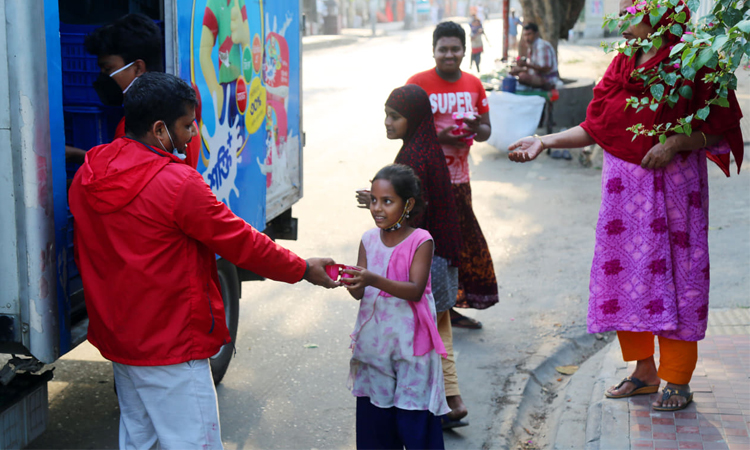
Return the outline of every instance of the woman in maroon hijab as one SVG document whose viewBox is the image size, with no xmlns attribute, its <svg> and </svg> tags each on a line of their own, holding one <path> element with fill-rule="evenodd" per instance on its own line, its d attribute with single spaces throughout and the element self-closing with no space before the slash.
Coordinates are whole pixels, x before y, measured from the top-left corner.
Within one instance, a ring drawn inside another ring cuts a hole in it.
<svg viewBox="0 0 750 450">
<path fill-rule="evenodd" d="M 697 341 L 703 339 L 707 324 L 709 283 L 707 158 L 713 159 L 729 177 L 729 152 L 734 153 L 738 172 L 742 161 L 743 143 L 739 122 L 742 115 L 733 90 L 728 93 L 729 107 L 712 106 L 707 120 L 692 120 L 692 134 L 670 134 L 663 145 L 656 136 L 634 135 L 627 128 L 641 122 L 647 131 L 657 124 L 668 123 L 697 112 L 715 94 L 712 84 L 702 81 L 708 69 L 704 68 L 688 83 L 693 93 L 691 99 L 681 98 L 673 108 L 663 103 L 656 110 L 625 108 L 627 98 L 651 96 L 642 80 L 631 76 L 636 69 L 650 70 L 662 64 L 670 70 L 678 70 L 669 64 L 670 47 L 680 39 L 668 32 L 661 47 L 638 51 L 631 57 L 617 54 L 594 91 L 594 98 L 588 108 L 586 121 L 579 126 L 557 134 L 523 138 L 509 147 L 511 160 L 518 162 L 532 161 L 546 148 L 577 148 L 596 143 L 604 149 L 604 162 L 602 170 L 602 200 L 596 232 L 596 244 L 590 279 L 588 331 L 592 333 L 617 330 L 625 361 L 637 361 L 635 372 L 605 393 L 608 398 L 620 398 L 657 392 L 662 380 L 667 382 L 662 397 L 653 404 L 653 409 L 673 411 L 685 408 L 692 400 L 689 383 L 697 361 Z M 622 35 L 627 39 L 647 39 L 655 30 L 646 19 L 636 25 L 631 25 Z M 658 370 L 654 357 L 654 335 L 659 338 L 660 358 Z M 621 0 L 621 15 L 634 5 L 632 0 Z M 673 26 L 667 12 L 658 25 Z"/>
</svg>

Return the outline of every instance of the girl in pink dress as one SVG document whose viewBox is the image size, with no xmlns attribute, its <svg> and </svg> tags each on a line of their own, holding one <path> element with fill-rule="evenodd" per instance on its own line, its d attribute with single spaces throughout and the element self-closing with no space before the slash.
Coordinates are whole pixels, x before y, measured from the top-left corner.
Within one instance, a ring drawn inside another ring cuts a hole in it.
<svg viewBox="0 0 750 450">
<path fill-rule="evenodd" d="M 404 165 L 394 164 L 385 167 L 378 172 L 372 181 L 370 210 L 377 226 L 363 235 L 359 250 L 357 270 L 344 270 L 351 277 L 343 280 L 352 296 L 361 302 L 352 338 L 353 355 L 350 365 L 349 387 L 357 398 L 357 448 L 379 449 L 444 449 L 440 416 L 450 412 L 445 397 L 441 360 L 445 350 L 436 326 L 436 312 L 430 282 L 430 270 L 434 247 L 432 236 L 426 230 L 410 227 L 409 220 L 422 206 L 420 181 L 411 168 Z"/>
</svg>

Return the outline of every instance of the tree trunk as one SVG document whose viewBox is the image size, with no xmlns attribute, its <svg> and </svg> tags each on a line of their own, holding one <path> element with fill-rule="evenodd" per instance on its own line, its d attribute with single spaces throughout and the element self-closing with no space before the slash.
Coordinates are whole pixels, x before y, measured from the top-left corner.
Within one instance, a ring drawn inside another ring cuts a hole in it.
<svg viewBox="0 0 750 450">
<path fill-rule="evenodd" d="M 585 4 L 585 0 L 520 0 L 523 11 L 523 18 L 524 24 L 531 22 L 536 23 L 539 27 L 541 37 L 546 40 L 557 50 L 559 39 L 567 39 L 569 30 L 573 28 Z"/>
</svg>

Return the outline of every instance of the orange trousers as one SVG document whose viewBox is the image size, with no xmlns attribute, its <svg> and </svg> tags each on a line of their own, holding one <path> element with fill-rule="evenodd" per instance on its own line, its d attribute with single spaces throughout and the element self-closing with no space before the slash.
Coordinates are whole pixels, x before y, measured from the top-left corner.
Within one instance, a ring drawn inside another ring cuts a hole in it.
<svg viewBox="0 0 750 450">
<path fill-rule="evenodd" d="M 658 336 L 660 353 L 658 375 L 661 379 L 674 384 L 689 384 L 698 359 L 697 342 L 676 340 Z M 623 359 L 627 361 L 637 361 L 647 359 L 654 355 L 654 334 L 649 332 L 616 331 L 622 349 Z"/>
</svg>

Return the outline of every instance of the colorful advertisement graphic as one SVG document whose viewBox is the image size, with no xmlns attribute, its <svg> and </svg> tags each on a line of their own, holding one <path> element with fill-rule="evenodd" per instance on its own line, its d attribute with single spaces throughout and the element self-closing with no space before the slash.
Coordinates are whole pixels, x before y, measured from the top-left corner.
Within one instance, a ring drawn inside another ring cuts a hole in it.
<svg viewBox="0 0 750 450">
<path fill-rule="evenodd" d="M 294 156 L 300 147 L 299 125 L 299 67 L 294 67 L 299 59 L 299 44 L 298 35 L 299 25 L 295 22 L 298 16 L 282 10 L 276 2 L 265 2 L 269 6 L 265 14 L 265 40 L 263 49 L 262 80 L 266 90 L 266 158 L 258 162 L 261 169 L 266 175 L 267 196 L 270 201 L 287 193 L 287 186 L 299 186 L 299 158 Z M 278 27 L 278 20 L 284 16 L 284 22 Z"/>
<path fill-rule="evenodd" d="M 260 230 L 265 229 L 267 200 L 290 188 L 299 189 L 300 122 L 299 99 L 299 3 L 295 1 L 219 0 L 178 0 L 179 75 L 190 82 L 199 93 L 201 111 L 197 114 L 202 145 L 198 169 L 219 200 L 223 201 L 238 215 Z M 285 33 L 294 31 L 292 43 L 286 42 Z M 278 20 L 283 20 L 282 26 L 277 28 Z"/>
</svg>

